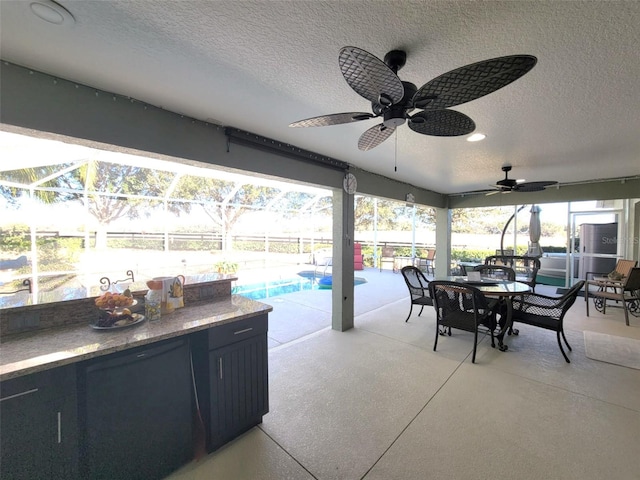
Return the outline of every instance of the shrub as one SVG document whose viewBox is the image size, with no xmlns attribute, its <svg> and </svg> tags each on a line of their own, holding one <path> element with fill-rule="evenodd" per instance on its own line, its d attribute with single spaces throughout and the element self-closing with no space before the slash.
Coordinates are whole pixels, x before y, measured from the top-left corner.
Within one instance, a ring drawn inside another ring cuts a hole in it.
<svg viewBox="0 0 640 480">
<path fill-rule="evenodd" d="M 29 251 L 31 247 L 30 234 L 30 226 L 23 224 L 16 224 L 0 230 L 0 249 L 2 252 L 9 253 L 12 255 Z"/>
<path fill-rule="evenodd" d="M 237 272 L 238 268 L 238 263 L 233 262 L 224 260 L 218 262 L 214 264 L 214 269 L 217 273 L 224 274 L 232 274 Z"/>
</svg>

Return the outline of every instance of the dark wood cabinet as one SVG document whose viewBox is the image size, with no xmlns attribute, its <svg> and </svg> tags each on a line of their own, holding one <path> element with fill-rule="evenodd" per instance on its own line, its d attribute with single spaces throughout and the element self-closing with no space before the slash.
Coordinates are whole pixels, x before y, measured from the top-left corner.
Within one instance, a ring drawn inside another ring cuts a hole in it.
<svg viewBox="0 0 640 480">
<path fill-rule="evenodd" d="M 204 404 L 209 406 L 203 417 L 208 425 L 208 450 L 213 451 L 254 426 L 262 422 L 262 417 L 269 411 L 268 389 L 267 314 L 257 317 L 243 320 L 210 329 L 207 333 L 208 349 L 206 375 L 201 384 L 203 392 Z"/>
<path fill-rule="evenodd" d="M 77 415 L 75 366 L 67 366 L 2 382 L 0 388 L 0 476 L 3 480 L 18 479 L 77 479 Z"/>
<path fill-rule="evenodd" d="M 268 390 L 267 313 L 170 339 L 97 357 L 69 365 L 11 379 L 0 383 L 0 479 L 5 480 L 109 479 L 146 480 L 161 479 L 191 460 L 202 447 L 206 436 L 207 450 L 213 451 L 259 423 L 268 411 Z M 201 415 L 195 415 L 195 406 L 199 406 Z M 194 379 L 199 401 L 194 396 Z"/>
</svg>

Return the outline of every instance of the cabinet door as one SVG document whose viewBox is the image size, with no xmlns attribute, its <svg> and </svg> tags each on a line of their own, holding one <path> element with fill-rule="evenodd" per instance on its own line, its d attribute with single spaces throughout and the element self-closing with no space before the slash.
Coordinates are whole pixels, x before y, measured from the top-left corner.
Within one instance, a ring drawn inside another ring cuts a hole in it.
<svg viewBox="0 0 640 480">
<path fill-rule="evenodd" d="M 2 396 L 0 402 L 0 476 L 3 480 L 18 479 L 74 479 L 77 473 L 77 447 L 75 387 L 75 369 L 57 369 L 53 371 L 35 374 L 2 383 Z"/>
<path fill-rule="evenodd" d="M 163 478 L 176 469 L 188 462 L 193 457 L 192 434 L 192 386 L 188 340 L 183 339 L 168 341 L 111 355 L 85 363 L 81 368 L 81 397 L 82 479 L 127 480 L 150 480 Z"/>
<path fill-rule="evenodd" d="M 268 412 L 268 376 L 267 343 L 266 335 L 258 335 L 233 344 L 210 351 L 211 396 L 210 401 L 210 449 L 214 450 L 262 421 L 262 416 Z"/>
</svg>

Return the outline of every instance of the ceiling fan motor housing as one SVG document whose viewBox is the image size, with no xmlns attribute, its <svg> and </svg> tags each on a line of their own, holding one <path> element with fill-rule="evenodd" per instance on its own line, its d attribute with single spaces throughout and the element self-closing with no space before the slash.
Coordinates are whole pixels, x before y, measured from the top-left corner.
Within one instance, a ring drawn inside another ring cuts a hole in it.
<svg viewBox="0 0 640 480">
<path fill-rule="evenodd" d="M 384 119 L 383 124 L 387 127 L 396 127 L 401 125 L 406 122 L 405 108 L 400 105 L 393 105 L 387 109 L 384 113 L 383 117 Z"/>
<path fill-rule="evenodd" d="M 414 109 L 412 105 L 412 100 L 417 90 L 417 88 L 414 83 L 403 81 L 404 93 L 403 98 L 397 104 L 389 106 L 386 110 L 382 110 L 383 116 L 383 124 L 387 127 L 397 127 L 405 123 L 408 117 L 408 114 Z"/>
</svg>

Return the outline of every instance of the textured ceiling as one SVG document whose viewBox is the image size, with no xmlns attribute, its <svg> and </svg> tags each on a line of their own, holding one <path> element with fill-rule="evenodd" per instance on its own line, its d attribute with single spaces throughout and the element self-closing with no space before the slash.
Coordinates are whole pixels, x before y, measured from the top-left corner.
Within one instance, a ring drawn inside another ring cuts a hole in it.
<svg viewBox="0 0 640 480">
<path fill-rule="evenodd" d="M 75 18 L 74 24 L 55 25 L 35 17 L 27 1 L 0 1 L 1 59 L 196 118 L 243 129 L 342 160 L 364 169 L 442 193 L 456 193 L 487 188 L 503 177 L 500 166 L 513 164 L 512 177 L 529 181 L 552 180 L 567 183 L 640 175 L 640 54 L 640 2 L 518 1 L 495 2 L 413 1 L 242 1 L 138 1 L 59 1 Z M 487 139 L 472 144 L 463 137 L 442 138 L 419 135 L 404 125 L 382 145 L 365 153 L 356 148 L 360 135 L 379 120 L 316 128 L 288 128 L 292 121 L 330 113 L 370 111 L 370 104 L 347 85 L 338 66 L 338 50 L 347 45 L 359 47 L 381 58 L 391 49 L 407 50 L 407 63 L 398 76 L 419 86 L 441 74 L 464 65 L 503 55 L 526 54 L 537 56 L 538 62 L 531 72 L 497 92 L 453 108 L 471 117 Z"/>
</svg>

